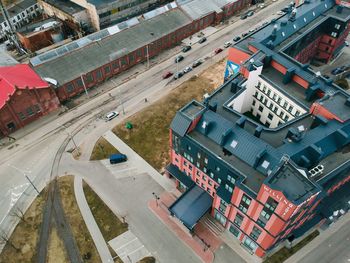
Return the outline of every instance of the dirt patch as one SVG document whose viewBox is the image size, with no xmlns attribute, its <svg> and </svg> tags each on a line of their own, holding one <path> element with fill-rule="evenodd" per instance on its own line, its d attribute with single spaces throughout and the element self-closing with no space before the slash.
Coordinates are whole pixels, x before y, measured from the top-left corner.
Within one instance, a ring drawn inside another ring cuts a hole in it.
<svg viewBox="0 0 350 263">
<path fill-rule="evenodd" d="M 123 124 L 119 124 L 112 131 L 132 148 L 149 163 L 155 168 L 161 171 L 169 161 L 169 127 L 172 120 L 178 110 L 194 99 L 202 101 L 204 94 L 212 92 L 216 88 L 223 83 L 223 75 L 226 61 L 222 60 L 204 71 L 198 76 L 194 76 L 189 79 L 167 95 L 149 106 L 141 112 L 139 112 L 129 118 Z M 134 126 L 131 130 L 125 128 L 125 123 L 129 122 Z"/>
<path fill-rule="evenodd" d="M 36 198 L 24 214 L 23 219 L 19 222 L 0 255 L 0 262 L 3 263 L 36 262 L 36 249 L 37 243 L 39 236 L 39 231 L 42 219 L 42 213 L 44 202 L 44 197 L 42 197 L 46 195 L 46 188 L 41 193 L 41 195 Z M 1 236 L 4 237 L 4 235 L 1 230 Z M 2 242 L 4 241 L 2 237 Z"/>
<path fill-rule="evenodd" d="M 146 257 L 142 259 L 137 263 L 155 263 L 156 261 L 154 257 Z"/>
<path fill-rule="evenodd" d="M 85 262 L 89 262 L 93 263 L 97 262 L 101 262 L 101 260 L 89 232 L 83 219 L 78 206 L 76 202 L 74 191 L 74 180 L 73 176 L 63 176 L 58 179 L 58 183 L 61 195 L 63 209 L 64 209 L 67 219 L 71 227 L 74 236 L 77 243 L 78 248 L 82 257 L 86 257 L 90 259 L 85 259 Z"/>
<path fill-rule="evenodd" d="M 91 155 L 90 160 L 100 160 L 104 159 L 109 158 L 110 155 L 113 154 L 119 153 L 119 151 L 105 139 L 102 137 L 100 137 L 95 144 Z"/>
<path fill-rule="evenodd" d="M 58 233 L 56 227 L 53 227 L 51 230 L 48 247 L 48 254 L 47 263 L 68 263 L 67 255 L 65 250 L 63 241 L 59 238 Z"/>
</svg>

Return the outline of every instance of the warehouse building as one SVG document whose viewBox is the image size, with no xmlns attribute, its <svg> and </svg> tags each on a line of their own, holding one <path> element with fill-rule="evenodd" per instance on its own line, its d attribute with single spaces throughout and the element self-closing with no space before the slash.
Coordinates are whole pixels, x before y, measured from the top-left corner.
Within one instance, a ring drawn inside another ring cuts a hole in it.
<svg viewBox="0 0 350 263">
<path fill-rule="evenodd" d="M 344 37 L 349 31 L 350 9 L 332 0 L 307 0 L 295 9 L 291 6 L 289 12 L 248 36 L 231 48 L 229 60 L 233 63 L 232 74 L 224 84 L 211 94 L 206 96 L 203 102 L 193 101 L 178 111 L 171 124 L 170 131 L 171 164 L 167 167 L 168 174 L 174 178 L 178 187 L 183 193 L 169 208 L 169 212 L 193 232 L 198 221 L 208 211 L 232 236 L 244 248 L 260 257 L 264 256 L 284 241 L 300 236 L 314 226 L 321 223 L 337 209 L 345 207 L 350 198 L 350 95 L 318 73 L 313 72 L 305 62 L 312 57 L 299 56 L 295 49 L 299 46 L 299 53 L 309 46 L 296 43 L 311 43 L 307 38 L 308 34 L 317 30 L 320 38 L 329 40 L 325 44 L 330 46 L 324 57 L 324 46 L 317 47 L 314 56 L 330 60 L 344 47 Z"/>
</svg>

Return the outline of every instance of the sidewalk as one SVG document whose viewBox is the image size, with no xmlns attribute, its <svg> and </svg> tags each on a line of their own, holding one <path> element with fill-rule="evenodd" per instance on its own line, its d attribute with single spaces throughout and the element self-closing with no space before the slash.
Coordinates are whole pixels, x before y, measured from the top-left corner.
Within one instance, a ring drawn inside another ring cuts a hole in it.
<svg viewBox="0 0 350 263">
<path fill-rule="evenodd" d="M 205 263 L 212 263 L 214 260 L 214 254 L 212 250 L 216 249 L 221 245 L 221 240 L 219 240 L 212 235 L 206 233 L 205 241 L 211 245 L 209 249 L 205 249 L 204 244 L 200 243 L 199 239 L 195 239 L 195 237 L 193 237 L 177 224 L 174 219 L 171 218 L 167 208 L 176 200 L 168 193 L 163 193 L 160 197 L 160 201 L 152 200 L 147 204 L 149 208 L 167 227 L 182 241 L 193 250 L 194 253 Z"/>
<path fill-rule="evenodd" d="M 85 195 L 83 191 L 82 181 L 82 177 L 78 176 L 74 176 L 74 189 L 76 200 L 83 218 L 93 240 L 98 252 L 103 263 L 114 262 L 107 245 L 93 216 L 86 200 Z"/>
<path fill-rule="evenodd" d="M 345 225 L 350 223 L 350 213 L 347 213 L 342 217 L 335 223 L 334 223 L 325 230 L 323 231 L 319 229 L 320 233 L 320 235 L 318 236 L 304 247 L 295 254 L 288 258 L 285 262 L 286 263 L 292 263 L 297 262 L 304 258 L 307 254 L 315 249 L 317 249 L 318 245 L 325 241 L 329 238 L 336 232 Z"/>
<path fill-rule="evenodd" d="M 103 136 L 107 141 L 113 145 L 116 149 L 122 153 L 127 155 L 131 162 L 132 160 L 135 167 L 137 167 L 140 172 L 145 172 L 149 174 L 155 181 L 167 191 L 171 192 L 174 188 L 173 184 L 169 179 L 162 175 L 149 164 L 142 158 L 131 148 L 126 144 L 118 137 L 111 131 L 107 131 Z"/>
</svg>

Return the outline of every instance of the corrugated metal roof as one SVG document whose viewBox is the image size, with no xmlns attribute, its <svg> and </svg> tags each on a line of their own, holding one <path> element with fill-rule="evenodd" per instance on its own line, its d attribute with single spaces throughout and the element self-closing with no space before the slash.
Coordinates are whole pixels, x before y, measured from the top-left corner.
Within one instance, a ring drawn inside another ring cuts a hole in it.
<svg viewBox="0 0 350 263">
<path fill-rule="evenodd" d="M 223 1 L 203 0 L 194 0 L 192 1 L 186 1 L 178 2 L 178 3 L 183 10 L 194 20 L 196 20 L 209 14 L 214 12 L 218 13 L 222 12 L 222 8 L 225 4 L 221 3 L 223 2 L 227 2 L 228 1 Z M 233 2 L 235 1 L 231 1 L 229 2 Z"/>
<path fill-rule="evenodd" d="M 114 60 L 118 58 L 117 51 L 124 50 L 120 57 L 164 36 L 189 23 L 189 19 L 184 13 L 177 9 L 175 9 L 166 13 L 145 21 L 128 29 L 98 41 L 89 44 L 84 47 L 48 61 L 40 65 L 34 66 L 35 70 L 43 77 L 50 77 L 56 79 L 61 85 L 79 77 L 82 74 L 90 72 L 110 62 L 112 56 Z"/>
</svg>

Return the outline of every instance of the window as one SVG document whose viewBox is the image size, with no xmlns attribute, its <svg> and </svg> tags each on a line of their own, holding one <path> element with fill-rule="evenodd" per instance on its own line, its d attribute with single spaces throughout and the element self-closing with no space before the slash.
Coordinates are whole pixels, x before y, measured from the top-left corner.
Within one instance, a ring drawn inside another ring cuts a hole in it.
<svg viewBox="0 0 350 263">
<path fill-rule="evenodd" d="M 208 164 L 208 159 L 206 157 L 204 160 L 205 165 L 206 164 Z"/>
<path fill-rule="evenodd" d="M 119 61 L 116 61 L 112 62 L 112 67 L 114 70 L 119 69 Z"/>
<path fill-rule="evenodd" d="M 235 178 L 233 176 L 229 175 L 227 176 L 227 180 L 233 184 L 235 183 Z"/>
<path fill-rule="evenodd" d="M 219 211 L 223 213 L 224 214 L 226 210 L 227 206 L 227 203 L 221 199 L 220 202 Z"/>
<path fill-rule="evenodd" d="M 205 175 L 202 176 L 203 181 L 207 181 L 205 180 L 207 179 Z"/>
<path fill-rule="evenodd" d="M 262 231 L 258 228 L 255 226 L 254 226 L 251 233 L 250 232 L 250 237 L 254 240 L 256 241 L 259 237 Z"/>
<path fill-rule="evenodd" d="M 281 102 L 281 97 L 278 97 L 277 102 L 279 105 Z"/>
<path fill-rule="evenodd" d="M 192 165 L 189 165 L 189 170 L 192 171 Z"/>
<path fill-rule="evenodd" d="M 91 83 L 94 82 L 94 79 L 92 74 L 90 73 L 89 73 L 85 75 L 87 82 L 87 83 Z"/>
<path fill-rule="evenodd" d="M 196 179 L 196 182 L 199 186 L 200 183 L 198 179 Z"/>
<path fill-rule="evenodd" d="M 261 84 L 261 83 L 262 82 L 258 81 L 257 87 L 260 88 Z"/>
<path fill-rule="evenodd" d="M 201 155 L 198 151 L 197 156 L 199 160 L 201 157 Z"/>
<path fill-rule="evenodd" d="M 233 192 L 233 188 L 227 184 L 225 184 L 225 189 L 229 191 L 231 194 Z"/>
<path fill-rule="evenodd" d="M 218 171 L 220 171 L 220 167 L 216 166 L 216 171 L 220 172 Z"/>
<path fill-rule="evenodd" d="M 111 71 L 111 70 L 110 66 L 106 66 L 105 68 L 104 66 L 104 70 L 105 74 L 109 74 Z"/>
<path fill-rule="evenodd" d="M 271 92 L 271 90 L 269 88 L 267 91 L 267 95 L 270 96 Z"/>
<path fill-rule="evenodd" d="M 127 65 L 127 62 L 126 57 L 122 57 L 120 60 L 121 62 L 121 66 L 123 66 Z"/>
<path fill-rule="evenodd" d="M 291 104 L 288 109 L 288 113 L 289 111 L 291 113 L 293 109 L 293 106 Z"/>
<path fill-rule="evenodd" d="M 32 108 L 30 107 L 26 109 L 26 112 L 28 116 L 30 116 L 34 115 L 34 112 Z"/>
<path fill-rule="evenodd" d="M 98 69 L 95 74 L 96 74 L 96 79 L 100 80 L 101 78 L 102 80 L 102 73 L 100 69 Z"/>
<path fill-rule="evenodd" d="M 75 83 L 78 88 L 83 87 L 83 83 L 81 78 L 80 78 L 76 80 Z"/>
<path fill-rule="evenodd" d="M 35 107 L 34 108 L 36 112 L 41 112 L 41 109 L 39 105 L 37 104 L 33 106 Z"/>
<path fill-rule="evenodd" d="M 262 89 L 262 90 L 265 94 L 266 90 L 266 86 L 264 85 Z"/>
<path fill-rule="evenodd" d="M 231 224 L 230 228 L 229 229 L 229 230 L 234 236 L 238 238 L 240 234 L 240 232 L 235 226 Z"/>
<path fill-rule="evenodd" d="M 191 146 L 187 145 L 187 150 L 190 151 L 191 151 Z"/>
<path fill-rule="evenodd" d="M 187 166 L 187 162 L 185 160 L 183 165 L 186 166 Z"/>
<path fill-rule="evenodd" d="M 256 102 L 257 101 L 253 100 L 252 105 L 255 106 Z"/>
<path fill-rule="evenodd" d="M 210 195 L 211 193 L 210 188 L 207 188 L 207 191 Z"/>
<path fill-rule="evenodd" d="M 66 86 L 66 91 L 69 93 L 73 92 L 74 88 L 74 85 L 72 83 L 68 83 Z"/>
<path fill-rule="evenodd" d="M 198 169 L 196 172 L 197 177 L 198 176 L 200 176 L 200 171 Z"/>
<path fill-rule="evenodd" d="M 244 219 L 244 216 L 237 212 L 236 216 L 234 220 L 234 223 L 239 227 L 241 227 L 241 225 Z"/>
<path fill-rule="evenodd" d="M 335 24 L 335 29 L 340 29 L 340 24 Z"/>
<path fill-rule="evenodd" d="M 27 117 L 21 112 L 19 112 L 18 115 L 21 120 L 23 120 Z"/>
<path fill-rule="evenodd" d="M 262 112 L 264 108 L 261 104 L 258 109 L 261 113 Z"/>
<path fill-rule="evenodd" d="M 198 162 L 196 162 L 196 166 L 199 168 L 200 167 L 200 163 Z"/>
<path fill-rule="evenodd" d="M 203 168 L 204 173 L 207 173 L 207 169 L 208 168 L 204 167 Z"/>
<path fill-rule="evenodd" d="M 212 181 L 210 180 L 208 180 L 208 185 L 212 186 Z"/>
<path fill-rule="evenodd" d="M 295 116 L 299 116 L 300 115 L 300 111 L 298 109 L 295 114 Z"/>
<path fill-rule="evenodd" d="M 268 115 L 268 119 L 272 120 L 273 118 L 273 114 L 269 113 Z"/>
<path fill-rule="evenodd" d="M 211 178 L 214 178 L 214 174 L 215 173 L 211 172 L 209 174 Z"/>
<path fill-rule="evenodd" d="M 201 186 L 204 190 L 205 188 L 205 186 L 203 182 L 201 185 Z"/>
<path fill-rule="evenodd" d="M 275 102 L 277 97 L 276 93 L 274 93 L 272 98 Z"/>
<path fill-rule="evenodd" d="M 251 198 L 244 194 L 243 195 L 241 201 L 238 208 L 240 208 L 238 209 L 245 213 L 248 211 L 249 206 L 251 202 Z"/>
<path fill-rule="evenodd" d="M 331 35 L 333 37 L 337 37 L 337 33 L 336 32 L 332 32 Z"/>
<path fill-rule="evenodd" d="M 218 183 L 221 184 L 221 180 L 222 179 L 218 178 Z"/>
<path fill-rule="evenodd" d="M 286 115 L 284 119 L 286 121 L 290 120 L 289 119 L 289 116 Z"/>
<path fill-rule="evenodd" d="M 288 102 L 286 100 L 283 105 L 283 109 L 284 107 L 286 109 L 288 105 Z"/>
</svg>

